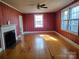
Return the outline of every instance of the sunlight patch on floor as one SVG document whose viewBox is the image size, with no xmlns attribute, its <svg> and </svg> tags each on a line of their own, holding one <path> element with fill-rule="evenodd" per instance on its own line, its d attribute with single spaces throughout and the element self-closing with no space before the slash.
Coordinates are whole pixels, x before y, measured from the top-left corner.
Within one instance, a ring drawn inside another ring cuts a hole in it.
<svg viewBox="0 0 79 59">
<path fill-rule="evenodd" d="M 44 39 L 48 41 L 53 41 L 51 40 L 55 41 L 59 41 L 57 39 L 49 35 L 45 35 L 44 33 L 44 35 L 42 34 L 39 36 L 44 38 Z"/>
</svg>

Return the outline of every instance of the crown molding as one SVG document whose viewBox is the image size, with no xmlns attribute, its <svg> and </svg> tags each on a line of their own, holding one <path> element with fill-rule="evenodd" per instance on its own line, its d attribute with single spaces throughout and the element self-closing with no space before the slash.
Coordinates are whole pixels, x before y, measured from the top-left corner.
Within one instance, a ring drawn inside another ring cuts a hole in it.
<svg viewBox="0 0 79 59">
<path fill-rule="evenodd" d="M 0 2 L 16 10 L 17 11 L 23 13 L 21 11 L 16 8 L 5 2 L 1 0 L 0 1 Z"/>
</svg>

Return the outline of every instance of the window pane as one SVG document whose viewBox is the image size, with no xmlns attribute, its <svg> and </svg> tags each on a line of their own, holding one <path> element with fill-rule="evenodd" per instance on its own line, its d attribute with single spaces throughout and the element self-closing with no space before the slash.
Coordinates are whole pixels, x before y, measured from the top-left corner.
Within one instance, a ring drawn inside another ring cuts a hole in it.
<svg viewBox="0 0 79 59">
<path fill-rule="evenodd" d="M 78 19 L 79 17 L 79 6 L 77 6 L 72 8 L 71 7 L 70 14 L 70 19 Z"/>
<path fill-rule="evenodd" d="M 63 30 L 67 30 L 68 24 L 68 10 L 67 10 L 63 12 L 62 11 L 62 15 L 61 20 L 62 18 L 61 23 L 62 23 L 61 26 L 62 31 Z"/>
<path fill-rule="evenodd" d="M 61 27 L 63 30 L 67 30 L 68 22 L 69 21 L 62 21 Z"/>
<path fill-rule="evenodd" d="M 69 31 L 71 32 L 78 33 L 78 20 L 71 20 L 73 21 L 69 21 Z"/>
<path fill-rule="evenodd" d="M 64 14 L 65 20 L 69 19 L 68 18 L 68 11 L 65 11 Z"/>
</svg>

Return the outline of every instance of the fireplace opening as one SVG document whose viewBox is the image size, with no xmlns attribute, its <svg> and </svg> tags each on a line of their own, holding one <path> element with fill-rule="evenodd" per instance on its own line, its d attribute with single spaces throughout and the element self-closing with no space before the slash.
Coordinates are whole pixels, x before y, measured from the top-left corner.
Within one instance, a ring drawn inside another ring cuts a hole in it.
<svg viewBox="0 0 79 59">
<path fill-rule="evenodd" d="M 16 43 L 16 41 L 15 30 L 11 30 L 13 31 L 4 32 L 4 37 L 5 45 L 5 49 L 13 47 Z"/>
</svg>

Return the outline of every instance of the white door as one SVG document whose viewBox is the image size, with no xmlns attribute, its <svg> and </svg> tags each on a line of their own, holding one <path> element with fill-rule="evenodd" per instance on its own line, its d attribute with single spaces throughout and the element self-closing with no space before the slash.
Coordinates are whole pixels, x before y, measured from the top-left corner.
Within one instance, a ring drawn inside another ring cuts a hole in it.
<svg viewBox="0 0 79 59">
<path fill-rule="evenodd" d="M 23 34 L 23 21 L 21 20 L 23 20 L 21 15 L 19 15 L 19 24 L 20 28 L 19 26 L 20 30 L 20 33 Z"/>
</svg>

